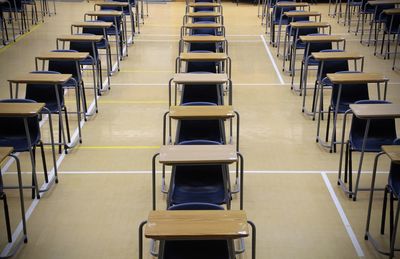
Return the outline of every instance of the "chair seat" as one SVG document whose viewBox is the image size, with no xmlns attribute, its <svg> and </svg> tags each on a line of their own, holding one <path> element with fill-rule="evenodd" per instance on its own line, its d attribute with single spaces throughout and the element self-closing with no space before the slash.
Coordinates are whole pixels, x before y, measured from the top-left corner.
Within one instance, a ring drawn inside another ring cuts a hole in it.
<svg viewBox="0 0 400 259">
<path fill-rule="evenodd" d="M 365 152 L 380 152 L 381 150 L 381 146 L 384 145 L 392 145 L 394 139 L 390 138 L 383 138 L 376 137 L 374 138 L 368 138 L 368 140 L 366 143 L 365 148 Z M 350 137 L 349 141 L 352 148 L 352 150 L 361 151 L 363 142 L 363 138 L 357 138 L 355 139 Z"/>
<path fill-rule="evenodd" d="M 28 146 L 28 142 L 26 138 L 26 137 L 17 136 L 13 136 L 9 135 L 11 136 L 1 136 L 0 139 L 0 147 L 8 147 L 12 146 L 13 147 L 15 152 L 24 152 L 29 150 Z M 40 138 L 40 136 L 36 136 L 36 138 L 35 139 L 31 139 L 32 145 L 32 146 L 37 144 L 39 142 Z"/>
</svg>

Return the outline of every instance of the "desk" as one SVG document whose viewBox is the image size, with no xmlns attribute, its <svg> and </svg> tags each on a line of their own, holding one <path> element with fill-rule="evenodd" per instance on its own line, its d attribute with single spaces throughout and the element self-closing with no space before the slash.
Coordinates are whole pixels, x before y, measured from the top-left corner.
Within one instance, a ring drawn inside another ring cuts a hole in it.
<svg viewBox="0 0 400 259">
<path fill-rule="evenodd" d="M 119 44 L 120 48 L 120 55 L 121 59 L 124 56 L 128 56 L 128 46 L 127 48 L 128 42 L 127 37 L 126 18 L 122 11 L 108 10 L 109 11 L 102 10 L 104 11 L 90 11 L 85 13 L 84 16 L 84 20 L 88 22 L 87 17 L 97 17 L 95 18 L 104 17 L 110 17 L 114 19 L 114 22 L 115 30 L 119 32 L 121 31 L 121 36 L 120 38 L 119 33 L 115 33 L 116 41 L 118 46 Z M 122 21 L 122 31 L 120 27 L 119 29 L 119 24 L 117 20 L 118 17 L 121 17 Z M 124 54 L 124 50 L 126 51 Z"/>
<path fill-rule="evenodd" d="M 179 42 L 179 54 L 183 52 L 184 52 L 184 43 L 215 43 L 216 45 L 216 50 L 217 52 L 219 48 L 219 44 L 217 47 L 217 43 L 220 43 L 224 53 L 228 54 L 228 43 L 225 37 L 223 36 L 208 36 L 202 35 L 204 36 L 199 36 L 193 35 L 195 36 L 182 36 Z"/>
<path fill-rule="evenodd" d="M 288 35 L 285 39 L 284 44 L 284 50 L 283 69 L 284 72 L 286 68 L 285 65 L 286 57 L 290 55 L 291 60 L 288 73 L 289 72 L 293 78 L 294 77 L 295 71 L 296 53 L 297 49 L 296 47 L 298 42 L 300 41 L 299 36 L 299 31 L 302 29 L 317 29 L 320 33 L 325 34 L 325 28 L 329 28 L 328 34 L 331 35 L 331 25 L 326 22 L 290 22 L 290 30 L 288 31 Z M 294 30 L 294 35 L 293 37 L 294 41 L 295 42 L 291 43 L 291 38 L 293 34 Z M 279 43 L 278 45 L 278 54 L 279 52 Z M 288 43 L 285 42 L 287 37 Z M 287 43 L 288 45 L 288 50 L 286 47 Z M 286 53 L 286 48 L 288 51 Z"/>
<path fill-rule="evenodd" d="M 192 73 L 177 73 L 170 79 L 169 84 L 169 106 L 173 105 L 172 104 L 172 91 L 171 87 L 173 82 L 175 85 L 175 92 L 174 97 L 175 95 L 174 105 L 177 105 L 177 86 L 186 84 L 189 85 L 199 85 L 200 88 L 202 84 L 203 85 L 207 85 L 212 84 L 221 85 L 226 84 L 228 89 L 229 95 L 228 100 L 229 98 L 229 105 L 232 105 L 232 81 L 229 79 L 227 74 L 216 74 L 208 73 L 204 74 Z"/>
<path fill-rule="evenodd" d="M 229 56 L 225 53 L 193 53 L 189 52 L 191 53 L 182 53 L 177 57 L 175 65 L 175 72 L 180 74 L 181 70 L 181 62 L 219 62 L 222 64 L 218 64 L 219 71 L 217 72 L 222 73 L 226 73 L 230 79 L 231 73 L 231 60 Z"/>
<path fill-rule="evenodd" d="M 58 183 L 58 178 L 56 161 L 54 144 L 53 131 L 52 121 L 50 112 L 45 108 L 45 103 L 0 103 L 0 117 L 9 118 L 13 117 L 17 117 L 22 118 L 24 122 L 24 126 L 27 139 L 28 147 L 31 161 L 32 169 L 32 175 L 34 186 L 28 188 L 33 189 L 36 191 L 36 197 L 40 200 L 40 192 L 45 192 L 49 190 L 51 186 L 54 182 Z M 42 112 L 40 111 L 45 111 L 48 115 L 49 119 L 49 123 L 51 142 L 52 155 L 54 168 L 54 176 L 55 176 L 49 184 L 47 188 L 43 189 L 39 189 L 36 173 L 36 168 L 35 157 L 32 148 L 30 135 L 28 125 L 28 118 L 37 116 Z M 18 168 L 18 161 L 17 166 Z"/>
<path fill-rule="evenodd" d="M 69 61 L 74 62 L 76 67 L 76 71 L 78 71 L 78 80 L 76 92 L 77 104 L 77 110 L 80 115 L 80 109 L 79 105 L 80 100 L 80 96 L 82 96 L 82 106 L 85 107 L 85 113 L 86 111 L 86 99 L 82 82 L 83 80 L 80 73 L 79 74 L 80 68 L 80 62 L 86 59 L 92 59 L 92 67 L 94 96 L 96 97 L 102 89 L 100 88 L 101 82 L 101 68 L 96 65 L 94 58 L 90 56 L 88 52 L 46 52 L 48 53 L 43 53 L 36 57 L 35 58 L 35 67 L 37 71 L 39 70 L 38 63 L 40 59 L 42 62 L 42 70 L 45 70 L 45 61 Z M 98 112 L 97 98 L 93 98 L 95 99 L 95 104 L 96 112 Z M 97 77 L 97 83 L 95 82 Z M 80 121 L 79 117 L 77 121 Z"/>
<path fill-rule="evenodd" d="M 96 10 L 96 6 L 108 8 L 116 8 L 120 9 L 120 11 L 124 12 L 124 9 L 128 8 L 129 12 L 130 19 L 131 25 L 131 42 L 133 42 L 133 38 L 135 33 L 135 27 L 134 22 L 135 18 L 133 13 L 132 10 L 132 5 L 129 1 L 125 2 L 111 1 L 107 1 L 105 2 L 95 2 L 94 7 L 95 12 Z M 135 6 L 136 10 L 136 19 L 139 19 L 138 5 Z M 138 26 L 138 31 L 139 29 L 139 24 Z M 99 10 L 102 11 L 106 11 L 104 10 Z"/>
<path fill-rule="evenodd" d="M 390 57 L 390 53 L 394 53 L 390 51 L 390 35 L 398 36 L 398 29 L 397 31 L 393 33 L 393 25 L 395 18 L 395 17 L 400 15 L 400 8 L 395 8 L 393 9 L 389 9 L 383 10 L 381 14 L 379 14 L 379 20 L 381 21 L 383 20 L 382 15 L 386 15 L 388 17 L 385 17 L 389 23 L 389 28 L 386 28 L 386 29 L 388 33 L 385 33 L 385 29 L 386 25 L 383 26 L 383 36 L 382 40 L 381 47 L 380 55 L 383 55 L 384 59 L 389 59 Z M 376 42 L 374 51 L 374 55 L 378 54 L 377 53 L 378 42 L 377 40 L 379 36 L 380 27 L 379 30 L 375 38 Z M 383 53 L 385 42 L 385 37 L 387 34 L 387 38 L 388 36 L 385 53 Z M 396 50 L 397 48 L 397 44 L 395 48 Z"/>
<path fill-rule="evenodd" d="M 334 84 L 339 86 L 337 96 L 336 108 L 333 115 L 333 127 L 331 139 L 331 143 L 325 142 L 320 138 L 320 126 L 323 109 L 321 100 L 320 105 L 318 120 L 316 141 L 324 147 L 329 147 L 331 153 L 335 148 L 336 143 L 334 139 L 336 135 L 336 128 L 337 118 L 342 88 L 351 85 L 350 87 L 358 87 L 353 84 L 363 84 L 376 83 L 378 91 L 378 99 L 381 99 L 380 92 L 380 83 L 384 83 L 384 99 L 386 99 L 387 85 L 389 79 L 385 76 L 381 74 L 377 73 L 334 73 L 332 74 L 327 74 L 328 79 Z M 323 97 L 323 88 L 321 85 L 320 94 L 321 92 L 320 101 Z"/>
<path fill-rule="evenodd" d="M 215 18 L 215 21 L 221 24 L 224 24 L 224 20 L 221 12 L 189 12 L 185 14 L 183 18 L 183 25 L 184 25 L 189 22 L 189 18 L 193 19 L 194 18 L 203 18 L 207 17 L 211 18 Z"/>
<path fill-rule="evenodd" d="M 60 49 L 59 46 L 59 42 L 62 42 L 63 47 L 61 48 L 65 50 L 65 42 L 81 42 L 88 43 L 92 45 L 92 48 L 93 58 L 96 65 L 99 64 L 99 58 L 97 54 L 97 48 L 96 44 L 100 42 L 104 39 L 104 36 L 100 35 L 90 35 L 80 34 L 77 34 L 73 35 L 67 35 L 61 36 L 56 39 L 56 43 L 57 49 Z M 110 87 L 110 79 L 109 77 L 111 72 L 110 71 L 111 69 L 108 61 L 107 64 L 108 90 Z M 98 82 L 98 89 L 103 90 L 102 83 L 102 82 Z M 101 71 L 102 70 L 98 69 L 99 73 L 98 77 L 101 78 Z M 101 79 L 97 80 L 101 81 Z M 80 83 L 82 82 L 77 82 Z"/>
<path fill-rule="evenodd" d="M 107 69 L 110 76 L 118 70 L 119 72 L 119 63 L 120 59 L 118 45 L 117 43 L 115 47 L 116 49 L 117 64 L 117 68 L 114 70 L 112 70 L 112 55 L 110 45 L 108 41 L 108 36 L 106 32 L 107 29 L 109 29 L 114 26 L 112 22 L 107 22 L 102 21 L 98 22 L 75 22 L 71 24 L 71 34 L 74 34 L 73 27 L 77 28 L 76 34 L 82 33 L 85 28 L 92 29 L 99 29 L 103 31 L 103 36 L 106 41 L 106 47 L 107 65 Z M 81 30 L 83 31 L 79 31 L 79 28 L 83 29 Z"/>
<path fill-rule="evenodd" d="M 236 142 L 237 151 L 239 151 L 239 135 L 240 117 L 238 112 L 234 110 L 232 106 L 224 105 L 222 106 L 171 106 L 169 111 L 164 114 L 163 121 L 163 146 L 167 143 L 166 139 L 167 115 L 169 118 L 169 126 L 168 143 L 172 145 L 171 128 L 171 119 L 180 120 L 225 120 L 229 119 L 231 124 L 230 125 L 230 138 L 229 143 L 232 143 L 232 136 L 233 132 L 232 125 L 232 121 L 233 117 L 236 117 Z"/>
<path fill-rule="evenodd" d="M 72 74 L 36 74 L 29 73 L 25 74 L 22 74 L 8 80 L 10 89 L 10 98 L 14 98 L 12 88 L 13 84 L 16 84 L 15 98 L 18 98 L 18 84 L 39 84 L 54 85 L 58 108 L 59 114 L 59 123 L 60 129 L 59 129 L 62 133 L 62 143 L 56 143 L 59 145 L 63 145 L 67 154 L 67 148 L 71 148 L 78 143 L 67 143 L 62 116 L 62 109 L 60 95 L 64 93 L 59 93 L 58 89 L 58 85 L 64 84 L 72 78 Z M 79 100 L 77 100 L 77 112 L 79 121 L 80 123 L 80 111 Z M 81 142 L 81 128 L 78 122 L 79 142 Z M 41 111 L 43 107 L 41 107 L 36 113 L 35 115 Z M 76 89 L 76 93 L 78 93 L 79 89 Z M 51 117 L 50 113 L 48 117 Z M 16 114 L 13 115 L 16 116 Z"/>
<path fill-rule="evenodd" d="M 317 36 L 301 35 L 303 36 L 299 36 L 300 41 L 306 44 L 305 51 L 305 53 L 309 53 L 310 45 L 314 43 L 336 43 L 337 45 L 337 49 L 340 49 L 340 48 L 338 43 L 343 42 L 343 46 L 341 49 L 345 50 L 346 46 L 346 41 L 344 37 L 343 36 L 329 35 L 321 35 Z M 303 73 L 306 61 L 308 65 L 308 57 L 304 57 L 306 58 L 302 60 L 301 69 L 300 84 L 299 89 L 296 89 L 294 85 L 294 74 L 292 74 L 291 87 L 294 92 L 299 92 L 301 96 L 302 95 L 303 87 Z M 307 87 L 306 84 L 304 87 Z M 304 109 L 304 104 L 303 107 Z"/>
<path fill-rule="evenodd" d="M 203 23 L 199 22 L 197 23 L 188 23 L 184 24 L 181 28 L 181 38 L 185 35 L 191 34 L 187 32 L 193 31 L 191 30 L 195 29 L 214 29 L 218 31 L 218 35 L 226 36 L 225 35 L 225 28 L 222 24 L 218 23 Z"/>
<path fill-rule="evenodd" d="M 240 168 L 236 168 L 237 175 L 236 176 L 236 184 L 240 190 L 240 209 L 243 209 L 243 187 L 244 159 L 242 155 L 237 151 L 233 145 L 165 145 L 160 148 L 159 152 L 154 155 L 152 161 L 152 186 L 153 210 L 157 209 L 156 208 L 156 158 L 159 157 L 159 163 L 163 164 L 162 185 L 162 190 L 165 190 L 165 166 L 184 165 L 227 165 L 240 162 Z M 240 179 L 238 183 L 239 174 L 240 172 Z M 229 192 L 233 193 L 230 189 L 229 187 Z"/>
<path fill-rule="evenodd" d="M 18 180 L 18 184 L 20 203 L 21 215 L 23 230 L 23 235 L 22 239 L 18 242 L 16 243 L 15 248 L 10 254 L 6 255 L 6 257 L 10 257 L 14 256 L 17 252 L 19 248 L 19 247 L 22 242 L 27 243 L 28 239 L 27 238 L 26 221 L 25 214 L 24 200 L 23 191 L 22 177 L 21 174 L 20 163 L 18 157 L 12 154 L 13 152 L 13 148 L 11 147 L 0 147 L 0 166 L 3 164 L 8 157 L 12 157 L 15 161 L 16 163 Z M 3 185 L 2 174 L 0 170 L 0 184 L 3 190 L 4 189 L 8 189 L 8 187 Z M 9 236 L 12 233 L 8 233 Z"/>
<path fill-rule="evenodd" d="M 222 14 L 223 14 L 223 8 L 221 3 L 209 2 L 195 2 L 193 3 L 187 3 L 186 6 L 186 13 L 190 13 L 190 8 L 196 9 L 194 8 L 213 8 L 213 10 Z"/>
<path fill-rule="evenodd" d="M 255 251 L 256 238 L 255 231 L 255 224 L 248 220 L 245 211 L 236 211 L 232 210 L 224 211 L 215 211 L 205 210 L 201 211 L 195 210 L 193 211 L 152 211 L 149 213 L 148 220 L 141 223 L 139 229 L 139 259 L 143 258 L 142 252 L 143 248 L 143 228 L 146 224 L 145 233 L 145 237 L 157 240 L 218 240 L 225 239 L 232 243 L 234 239 L 243 238 L 249 236 L 248 223 L 252 228 L 252 259 L 255 259 L 256 254 Z M 231 258 L 235 258 L 233 246 L 230 249 Z"/>
<path fill-rule="evenodd" d="M 316 110 L 316 106 L 318 102 L 318 92 L 321 87 L 322 75 L 324 63 L 328 61 L 349 61 L 354 60 L 355 71 L 358 71 L 357 66 L 357 60 L 361 60 L 361 68 L 359 71 L 363 72 L 364 62 L 364 56 L 358 53 L 354 52 L 342 51 L 344 52 L 313 52 L 310 57 L 320 62 L 320 72 L 317 76 L 317 86 L 314 90 L 313 98 L 312 107 L 311 111 L 308 111 L 305 106 L 306 98 L 306 91 L 307 87 L 303 87 L 303 103 L 302 112 L 313 117 L 313 120 L 315 120 Z M 308 62 L 308 58 L 305 65 L 304 80 L 303 86 L 307 86 Z"/>
<path fill-rule="evenodd" d="M 381 155 L 385 154 L 390 159 L 392 163 L 396 163 L 396 164 L 400 163 L 400 145 L 388 145 L 390 146 L 384 145 L 386 146 L 382 146 L 382 152 L 378 153 L 375 158 L 374 162 L 370 192 L 367 218 L 365 234 L 364 239 L 370 241 L 375 249 L 380 253 L 385 255 L 389 255 L 391 254 L 390 250 L 389 252 L 383 250 L 382 248 L 378 243 L 373 237 L 369 231 L 369 229 L 371 217 L 373 198 L 374 191 L 375 187 L 375 181 L 376 177 L 378 160 Z M 392 246 L 392 244 L 389 245 Z"/>
<path fill-rule="evenodd" d="M 359 189 L 359 182 L 361 174 L 363 160 L 365 147 L 368 136 L 369 127 L 371 119 L 383 119 L 400 118 L 400 104 L 351 104 L 350 108 L 354 115 L 358 118 L 367 120 L 366 125 L 359 163 L 355 188 L 353 193 L 351 183 L 347 190 L 344 183 L 341 179 L 341 172 L 343 156 L 344 140 L 345 131 L 346 123 L 346 115 L 349 113 L 345 113 L 343 121 L 343 128 L 341 144 L 341 151 L 339 164 L 338 177 L 338 183 L 346 194 L 353 195 L 353 200 L 356 200 L 357 193 Z"/>
</svg>

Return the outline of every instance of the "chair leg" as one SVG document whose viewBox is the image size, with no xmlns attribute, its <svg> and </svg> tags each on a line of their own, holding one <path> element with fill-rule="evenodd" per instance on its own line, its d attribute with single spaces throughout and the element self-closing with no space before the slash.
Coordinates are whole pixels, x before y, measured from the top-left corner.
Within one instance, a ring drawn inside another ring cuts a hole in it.
<svg viewBox="0 0 400 259">
<path fill-rule="evenodd" d="M 390 222 L 389 220 L 390 228 L 390 242 L 392 242 L 393 231 L 394 219 L 394 198 L 393 194 L 391 190 L 389 190 L 390 200 L 390 216 L 389 218 Z"/>
<path fill-rule="evenodd" d="M 349 191 L 352 192 L 352 151 L 349 143 L 349 157 L 348 166 L 349 170 L 348 175 L 349 173 Z M 352 196 L 350 193 L 349 198 L 352 198 Z"/>
<path fill-rule="evenodd" d="M 43 142 L 40 142 L 39 144 L 41 151 L 42 160 L 44 172 L 45 182 L 48 183 L 48 174 L 46 160 L 44 149 L 44 145 Z"/>
<path fill-rule="evenodd" d="M 62 141 L 62 137 L 61 124 L 62 116 L 60 113 L 58 124 L 58 140 L 59 146 L 58 144 L 59 148 L 59 154 L 63 153 L 62 152 L 62 148 L 63 144 L 61 144 L 63 140 Z"/>
<path fill-rule="evenodd" d="M 66 106 L 63 107 L 64 111 L 66 125 L 67 135 L 68 142 L 71 142 L 70 131 L 69 122 L 67 108 Z M 79 125 L 79 122 L 78 123 Z"/>
<path fill-rule="evenodd" d="M 5 193 L 1 193 L 0 195 L 0 199 L 2 199 L 3 200 L 4 210 L 6 226 L 8 242 L 10 243 L 12 242 L 12 238 L 10 222 L 8 206 L 6 194 Z"/>
<path fill-rule="evenodd" d="M 327 122 L 326 135 L 325 140 L 327 143 L 329 138 L 328 135 L 329 137 L 330 125 L 330 121 L 332 106 L 329 106 L 328 109 L 328 113 Z"/>
<path fill-rule="evenodd" d="M 397 230 L 398 223 L 400 214 L 400 199 L 398 199 L 398 203 L 396 212 L 396 216 L 394 224 L 393 232 L 391 236 L 391 238 L 390 253 L 389 258 L 393 258 L 394 257 L 395 245 Z"/>
<path fill-rule="evenodd" d="M 385 229 L 386 218 L 387 202 L 388 188 L 390 187 L 386 186 L 384 191 L 384 195 L 382 211 L 381 225 L 381 229 L 380 231 L 381 235 L 384 235 Z"/>
<path fill-rule="evenodd" d="M 345 156 L 345 160 L 344 175 L 344 182 L 347 183 L 348 173 L 348 168 L 349 152 L 349 144 L 347 141 L 346 145 Z"/>
<path fill-rule="evenodd" d="M 32 148 L 34 163 L 36 167 L 36 148 L 34 145 Z M 34 176 L 32 173 L 32 186 L 36 186 L 37 182 L 36 184 Z M 32 196 L 31 196 L 33 200 L 35 197 L 35 188 L 32 188 Z M 37 195 L 39 195 L 38 193 Z"/>
</svg>

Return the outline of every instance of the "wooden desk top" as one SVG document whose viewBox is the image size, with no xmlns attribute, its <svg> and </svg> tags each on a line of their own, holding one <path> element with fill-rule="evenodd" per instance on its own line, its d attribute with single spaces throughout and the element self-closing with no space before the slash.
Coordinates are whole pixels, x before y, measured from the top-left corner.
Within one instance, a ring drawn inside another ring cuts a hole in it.
<svg viewBox="0 0 400 259">
<path fill-rule="evenodd" d="M 374 119 L 395 118 L 400 118 L 400 104 L 350 104 L 350 108 L 351 108 L 355 116 L 356 116 L 361 119 Z"/>
<path fill-rule="evenodd" d="M 71 24 L 75 27 L 92 28 L 109 28 L 114 24 L 111 22 L 76 22 Z"/>
<path fill-rule="evenodd" d="M 187 164 L 230 164 L 235 162 L 238 160 L 236 151 L 235 146 L 231 145 L 168 145 L 161 147 L 160 152 L 159 162 L 166 165 Z"/>
<path fill-rule="evenodd" d="M 42 109 L 45 105 L 45 103 L 0 103 L 0 117 L 32 117 L 38 115 Z"/>
<path fill-rule="evenodd" d="M 89 53 L 87 52 L 45 52 L 47 53 L 43 53 L 36 57 L 37 59 L 42 60 L 59 60 L 78 61 L 85 60 L 89 55 Z"/>
<path fill-rule="evenodd" d="M 98 42 L 102 40 L 104 36 L 100 35 L 82 35 L 76 34 L 78 35 L 66 35 L 58 37 L 57 36 L 57 40 L 62 41 L 73 41 L 80 42 L 78 41 L 85 42 Z"/>
<path fill-rule="evenodd" d="M 234 117 L 234 111 L 232 106 L 225 105 L 223 106 L 171 106 L 169 116 L 174 119 L 226 119 Z"/>
<path fill-rule="evenodd" d="M 332 83 L 337 84 L 354 84 L 361 83 L 359 84 L 368 83 L 377 83 L 386 82 L 390 80 L 382 74 L 378 73 L 328 73 L 327 76 Z"/>
<path fill-rule="evenodd" d="M 185 23 L 187 24 L 183 25 L 183 27 L 192 28 L 218 28 L 225 27 L 222 24 L 218 23 L 202 23 L 198 22 L 200 23 Z"/>
<path fill-rule="evenodd" d="M 181 60 L 186 61 L 220 61 L 225 60 L 229 57 L 224 53 L 181 53 L 179 57 L 180 57 Z"/>
<path fill-rule="evenodd" d="M 197 42 L 201 43 L 206 42 L 214 43 L 212 42 L 221 42 L 226 40 L 224 36 L 183 36 L 182 39 L 183 41 L 188 42 L 193 42 L 193 43 Z"/>
<path fill-rule="evenodd" d="M 66 82 L 70 79 L 72 78 L 72 74 L 43 74 L 37 73 L 39 74 L 31 73 L 28 73 L 19 75 L 7 80 L 12 83 L 33 84 L 61 84 Z"/>
<path fill-rule="evenodd" d="M 148 222 L 145 228 L 145 237 L 160 240 L 180 240 L 185 239 L 189 240 L 198 239 L 235 239 L 249 236 L 246 213 L 244 211 L 224 210 L 193 210 L 189 211 L 185 210 L 175 211 L 167 211 L 150 211 L 148 218 Z"/>
<path fill-rule="evenodd" d="M 400 145 L 385 145 L 381 147 L 384 152 L 388 155 L 392 162 L 396 163 L 400 163 Z"/>
<path fill-rule="evenodd" d="M 384 13 L 388 15 L 399 15 L 400 13 L 400 8 L 392 8 L 394 9 L 389 9 L 383 10 Z"/>
<path fill-rule="evenodd" d="M 221 13 L 217 12 L 190 12 L 186 14 L 189 17 L 217 17 L 222 16 Z"/>
<path fill-rule="evenodd" d="M 290 11 L 288 12 L 284 12 L 284 16 L 285 15 L 288 17 L 306 17 L 317 16 L 321 16 L 321 14 L 320 12 L 310 11 L 300 12 L 294 11 Z"/>
<path fill-rule="evenodd" d="M 221 5 L 220 3 L 204 2 L 199 2 L 195 3 L 189 3 L 188 6 L 193 7 L 220 7 Z"/>
<path fill-rule="evenodd" d="M 400 4 L 400 0 L 376 0 L 372 1 L 368 1 L 368 4 L 372 6 L 380 5 L 391 4 Z"/>
<path fill-rule="evenodd" d="M 90 11 L 85 13 L 85 15 L 91 16 L 95 16 L 99 17 L 104 16 L 122 16 L 123 14 L 123 12 L 122 11 L 110 10 L 101 10 L 99 11 Z"/>
<path fill-rule="evenodd" d="M 329 42 L 338 42 L 345 41 L 345 39 L 343 36 L 329 35 L 314 36 L 310 36 L 304 35 L 306 36 L 301 36 L 299 37 L 302 42 L 318 43 Z"/>
<path fill-rule="evenodd" d="M 308 7 L 309 5 L 309 3 L 303 2 L 285 2 L 284 1 L 276 3 L 276 6 L 281 7 Z"/>
<path fill-rule="evenodd" d="M 129 6 L 129 3 L 127 2 L 107 1 L 109 2 L 95 2 L 95 6 L 99 6 L 116 7 L 125 7 Z"/>
<path fill-rule="evenodd" d="M 326 22 L 292 22 L 289 24 L 293 27 L 291 28 L 325 28 L 330 26 L 330 24 Z"/>
<path fill-rule="evenodd" d="M 320 61 L 339 60 L 351 60 L 360 59 L 364 58 L 364 56 L 360 54 L 353 52 L 349 52 L 345 51 L 343 52 L 313 52 L 312 55 L 314 59 Z"/>
<path fill-rule="evenodd" d="M 13 152 L 13 148 L 11 147 L 0 147 L 0 165 L 6 160 L 9 155 Z"/>
<path fill-rule="evenodd" d="M 228 78 L 227 74 L 204 73 L 199 74 L 195 73 L 178 73 L 173 76 L 173 82 L 177 83 L 178 84 L 223 84 L 227 82 Z"/>
</svg>

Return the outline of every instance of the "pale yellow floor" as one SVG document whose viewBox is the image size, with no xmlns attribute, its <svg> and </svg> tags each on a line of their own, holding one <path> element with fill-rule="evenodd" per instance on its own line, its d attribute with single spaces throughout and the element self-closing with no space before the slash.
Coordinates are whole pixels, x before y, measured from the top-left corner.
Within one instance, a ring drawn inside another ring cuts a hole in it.
<svg viewBox="0 0 400 259">
<path fill-rule="evenodd" d="M 129 56 L 121 62 L 121 71 L 111 78 L 112 90 L 99 98 L 99 114 L 87 120 L 83 128 L 83 143 L 63 158 L 59 169 L 61 182 L 45 194 L 34 209 L 28 221 L 29 242 L 19 252 L 17 258 L 137 258 L 137 227 L 151 209 L 150 184 L 151 157 L 162 143 L 162 115 L 168 108 L 168 81 L 174 72 L 174 64 L 178 51 L 179 32 L 184 12 L 184 3 L 150 4 L 150 13 L 129 51 Z M 329 181 L 347 217 L 366 258 L 382 258 L 364 238 L 368 193 L 360 192 L 357 203 L 349 200 L 336 185 L 339 153 L 332 154 L 315 143 L 316 123 L 301 113 L 301 98 L 290 91 L 290 77 L 282 72 L 282 59 L 276 57 L 276 49 L 270 45 L 264 46 L 262 36 L 269 44 L 269 38 L 257 17 L 257 7 L 249 4 L 235 5 L 229 2 L 224 4 L 224 16 L 230 55 L 232 59 L 232 76 L 234 87 L 234 106 L 241 116 L 240 149 L 245 157 L 245 208 L 249 218 L 257 224 L 257 258 L 358 258 L 357 254 L 324 181 L 322 172 L 327 172 Z M 93 3 L 71 3 L 59 2 L 57 15 L 49 18 L 11 46 L 0 49 L 0 98 L 8 98 L 8 77 L 34 69 L 34 57 L 38 54 L 55 48 L 56 37 L 70 32 L 70 22 L 82 20 L 84 11 L 92 10 Z M 392 61 L 373 56 L 373 48 L 360 45 L 359 38 L 327 16 L 327 5 L 313 5 L 311 9 L 323 11 L 323 20 L 331 22 L 333 34 L 346 34 L 347 49 L 362 52 L 366 56 L 365 72 L 382 72 L 390 78 L 388 99 L 400 104 L 400 73 L 391 71 Z M 382 193 L 375 195 L 371 230 L 378 237 Z M 13 229 L 19 222 L 18 192 L 8 192 Z M 4 222 L 0 219 L 0 251 L 6 244 Z M 28 156 L 21 154 L 23 172 L 28 172 L 30 168 Z M 363 168 L 371 172 L 373 155 L 367 155 Z M 4 175 L 5 184 L 15 183 L 16 177 L 13 173 Z M 158 208 L 165 209 L 165 197 L 158 192 Z M 73 93 L 67 92 L 68 106 L 74 110 Z M 370 174 L 364 174 L 360 185 L 369 186 Z M 383 187 L 387 174 L 379 174 L 378 185 Z M 25 192 L 26 208 L 32 205 L 29 192 Z M 282 85 L 272 63 L 275 62 L 284 81 Z M 383 158 L 380 170 L 387 170 L 388 160 Z M 90 86 L 91 74 L 85 72 L 85 82 Z M 48 129 L 46 124 L 43 129 L 43 137 L 48 140 Z M 247 253 L 241 258 L 250 258 L 250 247 L 247 239 Z M 233 208 L 238 210 L 238 198 L 234 197 Z M 47 160 L 51 168 L 50 150 L 46 150 Z M 78 121 L 72 114 L 71 120 L 75 128 Z M 31 180 L 28 173 L 23 175 L 26 183 Z M 90 102 L 93 97 L 92 90 L 87 90 Z M 371 98 L 376 98 L 376 93 L 371 86 Z M 380 241 L 388 243 L 387 233 Z M 311 71 L 309 82 L 316 78 Z M 273 62 L 266 53 L 271 50 Z M 148 239 L 146 245 L 146 258 L 150 258 L 147 252 Z M 330 93 L 326 91 L 326 101 Z M 10 172 L 16 171 L 12 165 Z"/>
</svg>

